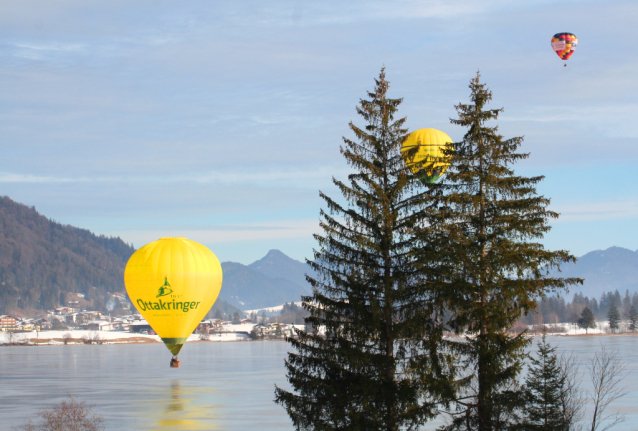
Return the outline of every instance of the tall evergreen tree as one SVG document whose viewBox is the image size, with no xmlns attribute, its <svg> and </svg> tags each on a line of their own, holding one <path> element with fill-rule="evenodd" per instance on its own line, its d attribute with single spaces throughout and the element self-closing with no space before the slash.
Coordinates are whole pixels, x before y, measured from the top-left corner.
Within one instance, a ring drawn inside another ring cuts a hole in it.
<svg viewBox="0 0 638 431">
<path fill-rule="evenodd" d="M 526 416 L 523 428 L 527 431 L 569 431 L 573 415 L 564 401 L 569 395 L 570 390 L 568 376 L 561 366 L 561 362 L 555 352 L 556 348 L 547 343 L 545 333 L 538 344 L 537 357 L 530 357 L 531 363 L 525 381 Z"/>
<path fill-rule="evenodd" d="M 235 311 L 232 318 L 232 324 L 240 324 L 241 322 L 241 318 L 239 312 Z"/>
<path fill-rule="evenodd" d="M 428 326 L 433 311 L 417 267 L 414 253 L 419 244 L 413 234 L 423 223 L 422 209 L 427 196 L 404 164 L 400 151 L 407 132 L 404 126 L 405 118 L 394 120 L 401 100 L 387 97 L 388 83 L 382 70 L 373 92 L 368 93 L 369 100 L 361 100 L 357 110 L 366 123 L 364 129 L 349 123 L 358 140 L 345 139 L 341 152 L 354 171 L 345 182 L 332 178 L 344 198 L 340 202 L 320 192 L 329 211 L 321 211 L 322 235 L 316 235 L 319 246 L 311 265 L 319 275 L 308 279 L 313 288 L 313 296 L 303 298 L 303 306 L 311 314 L 306 320 L 308 331 L 296 331 L 300 338 L 289 340 L 295 351 L 289 354 L 286 363 L 288 380 L 293 388 L 291 392 L 276 387 L 276 402 L 284 406 L 297 430 L 395 430 L 417 427 L 436 414 L 436 402 L 427 395 L 437 392 L 438 380 L 427 375 L 428 371 L 445 368 L 445 356 L 440 363 L 433 345 L 437 342 Z M 325 336 L 318 332 L 325 328 Z"/>
<path fill-rule="evenodd" d="M 620 314 L 615 303 L 616 302 L 612 302 L 609 309 L 608 314 L 608 318 L 609 326 L 612 332 L 617 332 L 615 331 L 619 329 L 620 318 Z"/>
<path fill-rule="evenodd" d="M 586 334 L 588 333 L 588 329 L 596 329 L 596 322 L 595 317 L 593 313 L 589 307 L 585 307 L 581 314 L 581 318 L 577 321 L 580 328 L 586 329 Z"/>
<path fill-rule="evenodd" d="M 572 262 L 576 259 L 566 251 L 547 251 L 537 240 L 550 230 L 549 221 L 559 215 L 548 210 L 549 199 L 536 194 L 535 186 L 545 177 L 516 176 L 510 165 L 529 156 L 517 151 L 523 139 L 519 137 L 507 139 L 497 133 L 497 127 L 488 127 L 486 122 L 497 119 L 502 109 L 486 109 L 493 96 L 477 75 L 470 83 L 471 103 L 457 105 L 458 118 L 450 121 L 468 129 L 462 141 L 449 146 L 445 152 L 452 162 L 442 180 L 431 187 L 430 229 L 426 231 L 421 260 L 427 266 L 429 288 L 445 297 L 450 313 L 447 325 L 459 334 L 467 334 L 464 341 L 449 341 L 446 347 L 456 354 L 467 373 L 466 377 L 459 381 L 459 392 L 456 399 L 456 412 L 448 429 L 469 429 L 483 431 L 503 429 L 514 419 L 520 399 L 520 391 L 516 390 L 516 381 L 529 339 L 523 334 L 513 337 L 506 332 L 522 314 L 535 309 L 538 300 L 551 290 L 565 287 L 582 280 L 549 277 L 549 270 L 565 262 Z"/>
<path fill-rule="evenodd" d="M 223 320 L 223 315 L 221 309 L 217 308 L 219 309 L 215 310 L 214 317 L 216 319 Z"/>
<path fill-rule="evenodd" d="M 638 324 L 638 314 L 634 306 L 632 305 L 629 310 L 628 317 L 629 326 L 629 330 L 633 332 L 635 331 Z"/>
</svg>

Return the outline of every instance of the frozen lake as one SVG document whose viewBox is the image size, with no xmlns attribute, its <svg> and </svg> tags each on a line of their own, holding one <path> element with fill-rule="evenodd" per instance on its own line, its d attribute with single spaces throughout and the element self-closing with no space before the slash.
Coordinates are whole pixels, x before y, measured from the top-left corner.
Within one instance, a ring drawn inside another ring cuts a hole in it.
<svg viewBox="0 0 638 431">
<path fill-rule="evenodd" d="M 161 344 L 83 346 L 1 347 L 0 352 L 0 429 L 7 430 L 22 423 L 37 410 L 59 402 L 69 394 L 95 405 L 95 409 L 105 417 L 106 430 L 288 430 L 292 428 L 284 409 L 273 403 L 275 383 L 287 388 L 283 361 L 288 349 L 288 343 L 274 342 L 188 343 L 180 355 L 182 368 L 169 369 L 170 352 Z M 558 345 L 560 351 L 572 351 L 585 362 L 603 343 L 611 350 L 617 350 L 624 359 L 630 373 L 625 382 L 630 393 L 614 406 L 627 414 L 627 421 L 613 429 L 619 431 L 632 431 L 638 428 L 638 336 L 601 336 L 595 337 L 549 337 L 550 343 Z M 435 429 L 440 422 L 428 424 L 424 429 Z M 587 372 L 583 365 L 580 372 Z M 589 383 L 585 376 L 584 385 Z"/>
</svg>

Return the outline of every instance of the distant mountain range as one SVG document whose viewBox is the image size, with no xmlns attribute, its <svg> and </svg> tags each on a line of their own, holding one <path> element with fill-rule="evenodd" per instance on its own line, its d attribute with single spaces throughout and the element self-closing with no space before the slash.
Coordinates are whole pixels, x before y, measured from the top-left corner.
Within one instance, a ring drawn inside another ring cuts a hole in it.
<svg viewBox="0 0 638 431">
<path fill-rule="evenodd" d="M 223 276 L 223 283 L 219 298 L 235 306 L 245 310 L 264 308 L 280 305 L 286 302 L 299 302 L 302 295 L 308 295 L 312 292 L 305 278 L 306 273 L 313 274 L 312 270 L 308 265 L 290 258 L 280 251 L 276 250 L 270 250 L 265 257 L 249 265 L 232 262 L 222 262 Z"/>
<path fill-rule="evenodd" d="M 271 250 L 265 257 L 247 266 L 231 262 L 221 263 L 224 270 L 224 281 L 220 298 L 244 310 L 276 306 L 288 302 L 299 301 L 302 295 L 309 295 L 312 291 L 303 274 L 315 275 L 308 265 L 292 259 L 277 250 Z M 627 289 L 630 294 L 638 291 L 638 252 L 619 247 L 611 247 L 605 250 L 592 251 L 579 258 L 575 264 L 562 265 L 560 277 L 577 277 L 586 279 L 584 284 L 571 287 L 569 293 L 559 292 L 559 294 L 569 300 L 578 292 L 586 296 L 599 299 L 602 293 L 617 290 L 623 295 Z"/>
<path fill-rule="evenodd" d="M 6 196 L 0 198 L 0 315 L 10 306 L 24 308 L 51 308 L 57 306 L 66 292 L 81 293 L 97 308 L 103 307 L 106 291 L 115 292 L 124 290 L 123 273 L 126 262 L 135 249 L 119 238 L 98 236 L 87 230 L 55 222 L 38 213 L 34 208 L 13 201 Z M 315 275 L 307 264 L 294 260 L 277 250 L 270 250 L 264 258 L 248 265 L 232 262 L 222 262 L 224 277 L 218 303 L 246 310 L 277 306 L 287 302 L 299 302 L 302 296 L 312 292 L 304 274 Z M 561 276 L 586 278 L 585 285 L 572 287 L 566 297 L 570 299 L 574 293 L 580 292 L 587 296 L 599 298 L 602 293 L 613 290 L 638 292 L 638 252 L 618 247 L 612 247 L 606 250 L 592 251 L 579 258 L 577 263 L 563 266 Z"/>
<path fill-rule="evenodd" d="M 561 274 L 555 271 L 551 273 L 565 277 L 577 277 L 585 279 L 584 284 L 571 287 L 568 295 L 561 295 L 571 299 L 575 293 L 582 293 L 583 295 L 599 299 L 602 293 L 617 290 L 622 294 L 627 290 L 631 293 L 638 292 L 638 252 L 619 247 L 611 247 L 605 250 L 598 250 L 590 252 L 579 258 L 575 264 L 568 264 L 561 267 Z"/>
</svg>

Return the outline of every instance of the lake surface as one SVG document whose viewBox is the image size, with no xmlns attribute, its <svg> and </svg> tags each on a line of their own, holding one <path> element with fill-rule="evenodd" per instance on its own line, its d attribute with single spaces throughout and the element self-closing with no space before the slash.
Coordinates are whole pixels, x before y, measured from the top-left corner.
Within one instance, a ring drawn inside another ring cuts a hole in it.
<svg viewBox="0 0 638 431">
<path fill-rule="evenodd" d="M 161 344 L 77 346 L 3 347 L 0 352 L 0 429 L 7 430 L 22 423 L 40 409 L 61 401 L 69 394 L 96 406 L 95 410 L 104 416 L 107 430 L 291 430 L 292 426 L 283 408 L 273 403 L 274 383 L 287 388 L 283 360 L 290 346 L 286 342 L 265 341 L 261 342 L 188 343 L 180 355 L 182 368 L 169 369 L 170 352 Z M 619 351 L 627 366 L 630 375 L 624 380 L 630 394 L 616 403 L 615 408 L 627 414 L 627 422 L 612 429 L 619 431 L 633 431 L 638 429 L 638 336 L 609 336 L 605 337 L 549 337 L 550 342 L 558 346 L 560 351 L 571 351 L 585 362 L 604 343 L 608 349 Z M 435 429 L 440 420 L 428 424 L 424 429 Z M 582 382 L 585 389 L 590 385 L 586 375 Z M 581 372 L 588 372 L 583 364 Z"/>
</svg>

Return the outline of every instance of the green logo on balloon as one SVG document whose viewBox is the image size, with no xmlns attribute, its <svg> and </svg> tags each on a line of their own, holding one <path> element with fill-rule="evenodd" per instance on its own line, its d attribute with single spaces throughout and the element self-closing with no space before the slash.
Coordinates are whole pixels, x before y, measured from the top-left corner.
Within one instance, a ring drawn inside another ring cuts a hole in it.
<svg viewBox="0 0 638 431">
<path fill-rule="evenodd" d="M 171 294 L 173 291 L 170 285 L 167 280 L 167 276 L 165 276 L 165 280 L 164 285 L 160 286 L 158 290 L 158 294 L 156 295 L 156 299 L 157 298 Z"/>
</svg>

